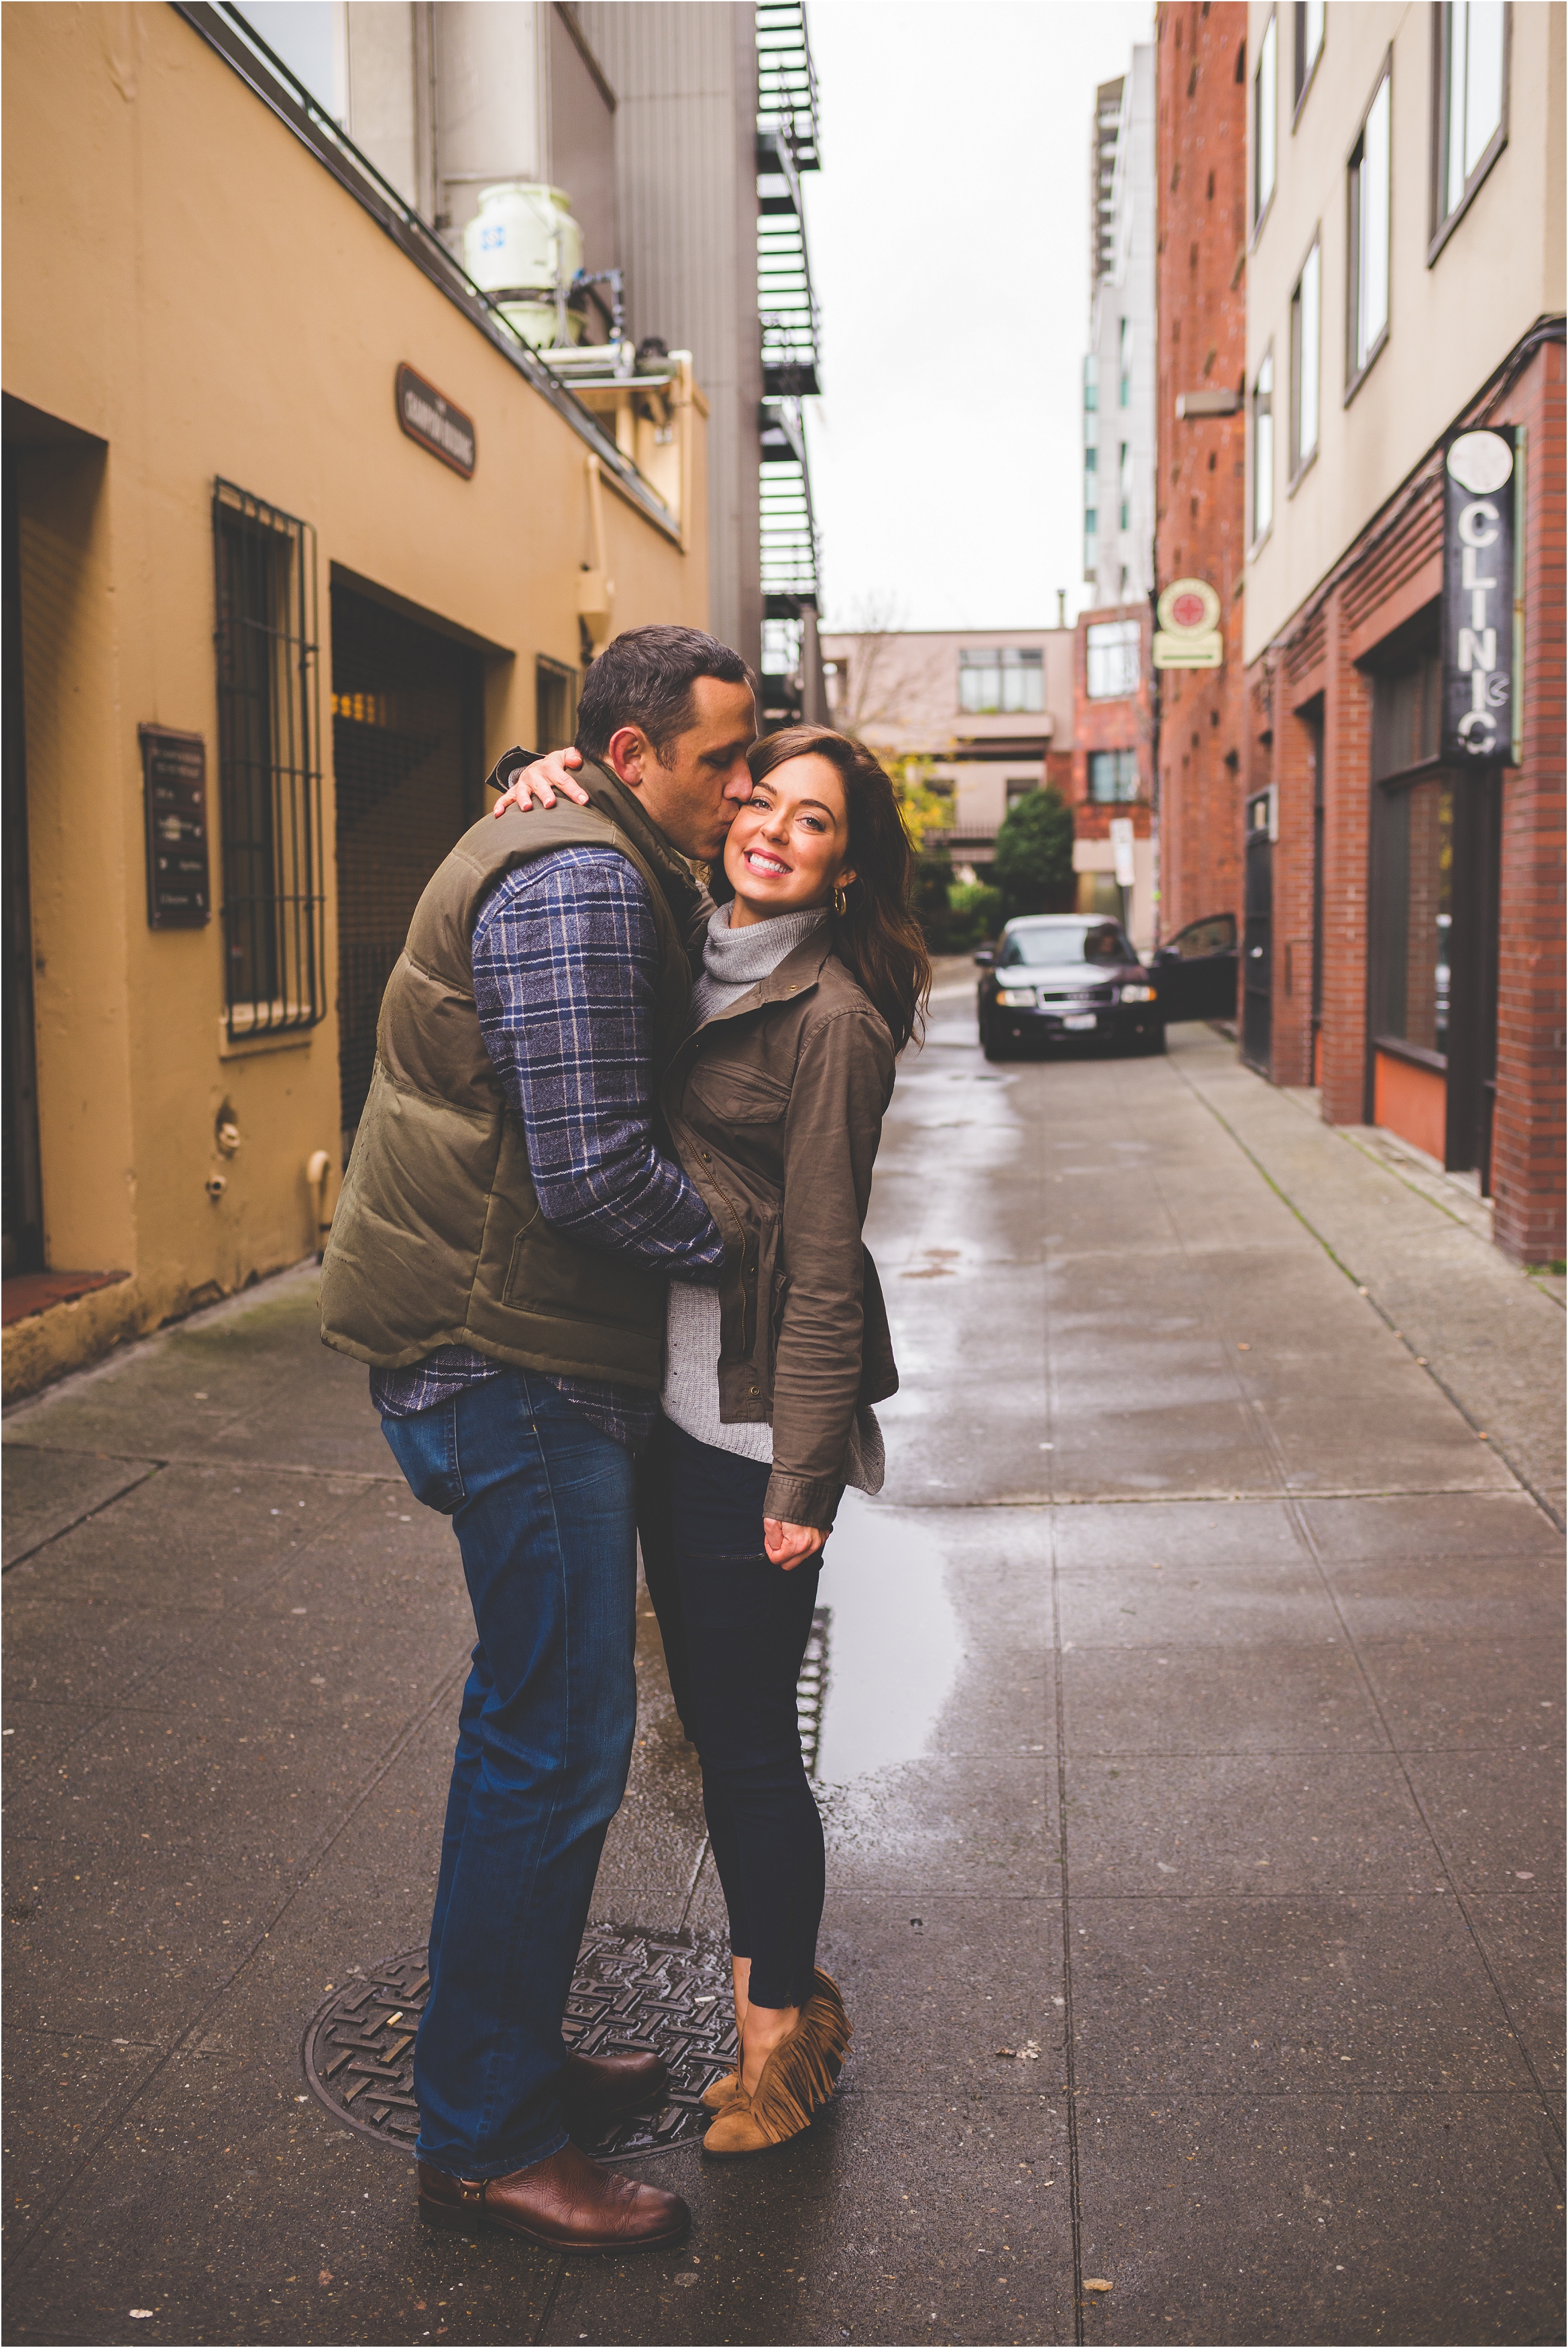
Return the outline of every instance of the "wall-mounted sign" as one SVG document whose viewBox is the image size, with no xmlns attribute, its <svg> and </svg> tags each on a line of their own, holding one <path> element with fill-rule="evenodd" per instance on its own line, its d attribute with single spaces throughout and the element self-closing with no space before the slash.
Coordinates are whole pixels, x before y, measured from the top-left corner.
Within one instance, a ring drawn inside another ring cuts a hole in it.
<svg viewBox="0 0 1568 2348">
<path fill-rule="evenodd" d="M 1135 885 L 1135 840 L 1133 821 L 1129 818 L 1112 818 L 1109 824 L 1109 837 L 1112 853 L 1114 880 L 1119 887 L 1129 890 Z"/>
<path fill-rule="evenodd" d="M 466 479 L 473 478 L 477 458 L 477 437 L 474 420 L 405 363 L 396 369 L 395 393 L 398 419 L 404 433 Z"/>
<path fill-rule="evenodd" d="M 1172 583 L 1161 593 L 1156 609 L 1158 627 L 1153 640 L 1153 663 L 1156 668 L 1213 669 L 1223 665 L 1224 647 L 1218 623 L 1221 608 L 1219 595 L 1208 582 L 1196 579 L 1182 579 Z"/>
<path fill-rule="evenodd" d="M 152 929 L 205 925 L 210 914 L 204 741 L 202 736 L 144 726 L 138 729 L 143 758 L 147 844 L 148 919 Z"/>
<path fill-rule="evenodd" d="M 1450 445 L 1445 460 L 1443 579 L 1441 629 L 1442 693 L 1441 757 L 1459 763 L 1513 764 L 1514 434 L 1512 427 L 1466 431 Z"/>
</svg>

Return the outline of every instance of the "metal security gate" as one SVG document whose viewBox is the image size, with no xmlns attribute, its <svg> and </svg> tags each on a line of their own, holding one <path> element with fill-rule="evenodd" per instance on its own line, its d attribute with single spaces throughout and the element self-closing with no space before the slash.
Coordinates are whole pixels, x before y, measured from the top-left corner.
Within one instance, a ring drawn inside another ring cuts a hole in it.
<svg viewBox="0 0 1568 2348">
<path fill-rule="evenodd" d="M 381 998 L 419 897 L 429 878 L 481 808 L 483 770 L 483 693 L 480 660 L 472 650 L 336 583 L 332 592 L 332 698 L 336 798 L 341 1095 L 345 1158 L 369 1089 Z"/>
<path fill-rule="evenodd" d="M 1245 877 L 1245 917 L 1242 963 L 1241 1045 L 1243 1060 L 1264 1075 L 1270 1074 L 1272 1014 L 1272 874 L 1273 792 L 1267 789 L 1248 800 Z"/>
</svg>

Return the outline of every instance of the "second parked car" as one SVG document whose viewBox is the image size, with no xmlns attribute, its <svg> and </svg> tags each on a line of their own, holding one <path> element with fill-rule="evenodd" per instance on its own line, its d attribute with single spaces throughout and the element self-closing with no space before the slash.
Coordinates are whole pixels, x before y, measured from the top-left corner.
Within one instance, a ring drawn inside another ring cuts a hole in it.
<svg viewBox="0 0 1568 2348">
<path fill-rule="evenodd" d="M 1080 915 L 1022 916 L 1008 923 L 996 948 L 981 950 L 973 957 L 981 969 L 978 1003 L 980 1040 L 988 1060 L 1001 1060 L 1030 1045 L 1100 1046 L 1157 1054 L 1164 1049 L 1164 1025 L 1155 987 L 1117 921 Z"/>
</svg>

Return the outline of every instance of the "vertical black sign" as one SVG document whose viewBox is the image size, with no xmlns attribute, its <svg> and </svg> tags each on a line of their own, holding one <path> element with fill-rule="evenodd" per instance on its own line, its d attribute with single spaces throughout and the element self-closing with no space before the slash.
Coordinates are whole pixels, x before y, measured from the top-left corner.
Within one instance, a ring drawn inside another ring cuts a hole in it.
<svg viewBox="0 0 1568 2348">
<path fill-rule="evenodd" d="M 199 736 L 144 726 L 139 729 L 144 766 L 149 922 L 152 928 L 201 926 L 210 916 L 204 740 Z"/>
<path fill-rule="evenodd" d="M 1450 446 L 1445 461 L 1442 623 L 1442 718 L 1440 756 L 1457 765 L 1513 764 L 1514 431 L 1512 427 L 1465 431 Z"/>
</svg>

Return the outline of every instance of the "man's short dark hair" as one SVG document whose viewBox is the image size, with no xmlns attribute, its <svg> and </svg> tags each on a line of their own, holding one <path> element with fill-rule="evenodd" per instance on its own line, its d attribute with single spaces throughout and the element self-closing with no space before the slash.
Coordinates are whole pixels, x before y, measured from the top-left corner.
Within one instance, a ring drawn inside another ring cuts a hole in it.
<svg viewBox="0 0 1568 2348">
<path fill-rule="evenodd" d="M 733 685 L 755 684 L 743 657 L 709 633 L 682 626 L 658 624 L 628 631 L 617 637 L 590 663 L 579 701 L 576 747 L 585 758 L 603 760 L 613 734 L 630 724 L 641 729 L 661 763 L 675 741 L 692 723 L 692 687 L 699 678 L 709 677 Z"/>
</svg>

